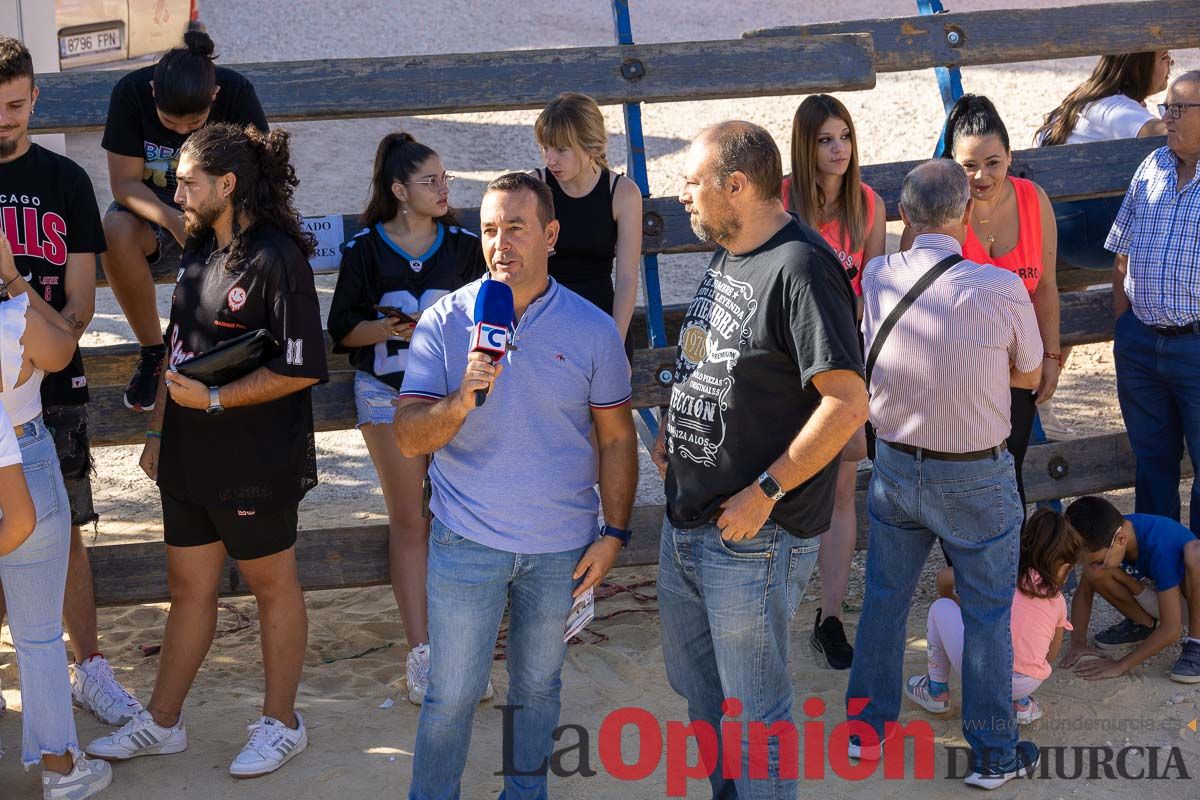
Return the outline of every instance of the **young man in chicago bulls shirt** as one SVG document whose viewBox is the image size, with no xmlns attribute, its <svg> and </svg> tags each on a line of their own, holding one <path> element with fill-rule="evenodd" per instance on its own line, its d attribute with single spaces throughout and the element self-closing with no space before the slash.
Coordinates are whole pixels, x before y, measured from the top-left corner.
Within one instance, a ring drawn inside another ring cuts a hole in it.
<svg viewBox="0 0 1200 800">
<path fill-rule="evenodd" d="M 266 689 L 261 718 L 251 726 L 249 741 L 230 766 L 233 777 L 248 778 L 271 773 L 307 747 L 307 732 L 294 704 L 306 647 L 307 619 L 294 554 L 299 501 L 317 482 L 310 387 L 327 379 L 320 311 L 308 258 L 315 245 L 291 205 L 296 178 L 289 161 L 287 133 L 217 123 L 194 133 L 183 147 L 178 165 L 176 198 L 183 209 L 188 241 L 174 295 L 168 332 L 170 365 L 157 398 L 141 466 L 160 485 L 171 602 L 154 691 L 147 707 L 120 730 L 89 745 L 88 753 L 110 760 L 179 752 L 188 747 L 182 705 L 212 642 L 216 620 L 215 598 L 227 555 L 233 557 L 257 600 L 260 616 Z M 241 335 L 261 329 L 271 332 L 281 348 L 243 376 L 219 386 L 207 386 L 174 370 L 177 365 Z"/>
<path fill-rule="evenodd" d="M 39 94 L 33 82 L 33 64 L 28 50 L 16 39 L 0 37 L 0 225 L 13 251 L 17 274 L 0 276 L 10 295 L 26 293 L 32 303 L 49 305 L 77 339 L 82 336 L 94 313 L 96 254 L 104 251 L 106 246 L 92 184 L 84 170 L 70 160 L 31 142 L 27 130 Z M 99 519 L 93 507 L 87 412 L 88 386 L 79 349 L 66 369 L 44 377 L 41 388 L 44 423 L 52 431 L 70 504 L 72 530 L 64 615 L 74 657 L 72 679 L 75 702 L 110 725 L 124 724 L 142 706 L 119 685 L 98 646 L 96 613 L 91 568 L 79 527 Z M 5 602 L 0 594 L 0 616 L 2 620 Z"/>
</svg>

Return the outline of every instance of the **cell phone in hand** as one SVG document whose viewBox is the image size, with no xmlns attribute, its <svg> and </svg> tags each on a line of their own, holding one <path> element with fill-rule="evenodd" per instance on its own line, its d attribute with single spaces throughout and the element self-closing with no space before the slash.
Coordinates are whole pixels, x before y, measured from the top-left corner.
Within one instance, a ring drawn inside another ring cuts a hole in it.
<svg viewBox="0 0 1200 800">
<path fill-rule="evenodd" d="M 378 312 L 389 318 L 396 319 L 412 324 L 417 324 L 417 320 L 399 309 L 391 306 L 374 305 L 373 309 Z"/>
</svg>

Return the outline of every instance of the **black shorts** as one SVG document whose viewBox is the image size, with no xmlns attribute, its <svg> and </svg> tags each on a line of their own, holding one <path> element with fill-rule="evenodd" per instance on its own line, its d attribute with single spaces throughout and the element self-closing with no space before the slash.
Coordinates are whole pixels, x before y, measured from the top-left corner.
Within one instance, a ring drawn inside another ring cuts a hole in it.
<svg viewBox="0 0 1200 800">
<path fill-rule="evenodd" d="M 182 248 L 172 233 L 156 223 L 142 219 L 145 224 L 149 226 L 156 239 L 156 250 L 146 258 L 150 265 L 165 264 L 178 265 L 182 258 Z M 113 201 L 106 210 L 106 214 L 120 212 L 138 216 L 135 212 L 117 202 Z"/>
<path fill-rule="evenodd" d="M 44 407 L 43 420 L 53 437 L 69 501 L 72 526 L 82 526 L 97 521 L 99 517 L 94 508 L 91 481 L 92 464 L 88 431 L 87 405 L 60 405 Z"/>
<path fill-rule="evenodd" d="M 291 548 L 297 540 L 298 503 L 269 511 L 255 509 L 251 502 L 240 507 L 206 506 L 180 499 L 160 488 L 162 502 L 165 544 L 175 547 L 190 547 L 222 542 L 231 558 L 238 561 L 246 561 L 273 555 Z"/>
</svg>

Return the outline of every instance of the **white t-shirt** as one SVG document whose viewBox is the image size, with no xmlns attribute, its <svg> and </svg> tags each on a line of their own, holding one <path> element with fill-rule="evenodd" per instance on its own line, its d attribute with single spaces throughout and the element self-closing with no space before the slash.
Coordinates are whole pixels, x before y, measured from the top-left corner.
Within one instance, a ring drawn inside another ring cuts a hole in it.
<svg viewBox="0 0 1200 800">
<path fill-rule="evenodd" d="M 1116 94 L 1093 102 L 1084 107 L 1076 122 L 1074 129 L 1067 139 L 1065 144 L 1074 144 L 1130 138 L 1135 138 L 1145 123 L 1155 119 L 1154 115 L 1143 105 L 1122 94 Z"/>
<path fill-rule="evenodd" d="M 11 421 L 2 404 L 0 404 L 0 467 L 4 467 L 22 464 L 22 458 L 20 450 Z"/>
</svg>

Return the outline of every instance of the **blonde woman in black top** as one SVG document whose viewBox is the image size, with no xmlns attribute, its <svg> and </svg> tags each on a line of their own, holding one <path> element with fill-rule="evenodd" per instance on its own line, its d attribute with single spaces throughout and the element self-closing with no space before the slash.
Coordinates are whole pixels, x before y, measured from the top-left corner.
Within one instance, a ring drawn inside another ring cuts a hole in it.
<svg viewBox="0 0 1200 800">
<path fill-rule="evenodd" d="M 607 137 L 602 114 L 596 102 L 586 95 L 570 92 L 559 95 L 542 112 L 535 123 L 535 135 L 546 166 L 536 172 L 551 188 L 561 230 L 548 266 L 551 277 L 612 315 L 622 337 L 626 339 L 626 352 L 631 352 L 628 330 L 637 300 L 639 263 L 642 243 L 642 197 L 634 181 L 610 171 L 606 156 Z"/>
</svg>

